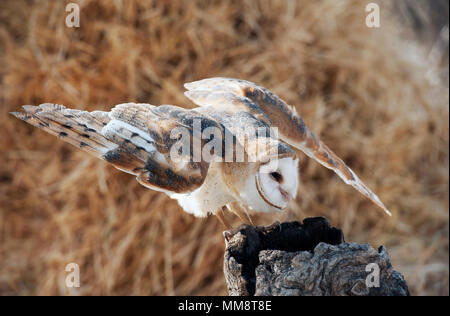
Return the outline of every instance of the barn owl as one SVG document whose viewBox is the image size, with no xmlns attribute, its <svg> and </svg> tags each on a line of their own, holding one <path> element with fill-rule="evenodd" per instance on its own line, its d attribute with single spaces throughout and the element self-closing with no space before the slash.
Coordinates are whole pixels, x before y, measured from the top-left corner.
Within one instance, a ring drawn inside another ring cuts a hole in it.
<svg viewBox="0 0 450 316">
<path fill-rule="evenodd" d="M 228 78 L 211 78 L 185 84 L 185 95 L 199 107 L 187 109 L 171 105 L 156 106 L 140 103 L 127 103 L 117 105 L 108 112 L 100 111 L 89 112 L 67 108 L 61 105 L 47 103 L 37 106 L 23 105 L 24 112 L 15 112 L 11 114 L 111 164 L 120 170 L 135 175 L 138 182 L 148 188 L 163 192 L 177 201 L 185 211 L 201 218 L 213 213 L 225 226 L 230 227 L 221 211 L 228 209 L 246 222 L 251 222 L 248 211 L 273 212 L 282 211 L 297 194 L 299 181 L 298 158 L 291 146 L 333 171 L 348 184 L 363 194 L 390 215 L 383 203 L 357 176 L 347 165 L 309 130 L 295 108 L 290 106 L 270 91 L 256 84 L 243 80 Z M 215 129 L 222 137 L 226 134 L 232 135 L 232 145 L 241 147 L 247 153 L 251 145 L 259 146 L 262 139 L 265 143 L 252 160 L 238 161 L 234 159 L 226 161 L 222 152 L 211 159 L 194 159 L 194 149 L 183 153 L 174 149 L 180 137 L 173 137 L 173 131 L 180 128 L 188 132 L 189 140 L 201 146 L 206 146 L 211 139 L 201 134 L 208 129 Z M 250 127 L 277 127 L 279 141 L 270 134 L 241 141 L 236 138 L 237 130 Z M 173 152 L 180 154 L 176 160 L 173 156 Z"/>
</svg>

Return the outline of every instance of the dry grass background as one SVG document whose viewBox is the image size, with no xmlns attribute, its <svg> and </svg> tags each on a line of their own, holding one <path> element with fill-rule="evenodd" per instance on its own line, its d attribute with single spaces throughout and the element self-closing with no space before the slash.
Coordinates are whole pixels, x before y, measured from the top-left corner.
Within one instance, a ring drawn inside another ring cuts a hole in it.
<svg viewBox="0 0 450 316">
<path fill-rule="evenodd" d="M 449 184 L 449 148 L 448 88 L 441 64 L 427 57 L 427 48 L 419 45 L 389 14 L 391 1 L 380 1 L 382 27 L 376 30 L 365 27 L 364 1 L 135 1 L 81 0 L 81 28 L 65 28 L 65 1 L 34 1 L 12 0 L 0 2 L 0 231 L 0 294 L 37 295 L 113 295 L 226 295 L 222 268 L 224 244 L 221 227 L 215 218 L 197 219 L 185 213 L 165 195 L 148 190 L 138 184 L 133 178 L 8 115 L 22 105 L 52 102 L 80 109 L 108 109 L 116 104 L 129 101 L 194 107 L 183 95 L 182 83 L 212 76 L 231 76 L 250 80 L 266 86 L 298 109 L 311 129 L 342 157 L 381 198 L 394 214 L 392 218 L 384 217 L 373 205 L 327 170 L 302 156 L 300 195 L 283 215 L 253 216 L 258 224 L 268 224 L 276 220 L 300 220 L 305 217 L 322 215 L 344 230 L 346 240 L 388 246 L 394 267 L 406 276 L 412 295 L 449 294 Z M 64 285 L 66 263 L 78 263 L 81 271 L 81 288 L 69 290 Z"/>
</svg>

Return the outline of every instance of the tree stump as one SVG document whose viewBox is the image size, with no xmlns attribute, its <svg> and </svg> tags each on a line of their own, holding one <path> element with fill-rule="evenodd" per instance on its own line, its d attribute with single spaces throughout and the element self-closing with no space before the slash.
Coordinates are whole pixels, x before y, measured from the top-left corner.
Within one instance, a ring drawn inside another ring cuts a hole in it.
<svg viewBox="0 0 450 316">
<path fill-rule="evenodd" d="M 304 219 L 303 224 L 296 222 L 275 223 L 267 227 L 242 225 L 226 243 L 224 266 L 224 271 L 229 293 L 233 296 L 248 296 L 252 295 L 263 296 L 280 295 L 285 296 L 296 295 L 336 295 L 351 296 L 388 295 L 405 296 L 409 295 L 408 287 L 402 275 L 393 269 L 386 248 L 382 245 L 377 251 L 367 244 L 346 243 L 341 230 L 330 226 L 328 220 L 322 217 Z"/>
</svg>

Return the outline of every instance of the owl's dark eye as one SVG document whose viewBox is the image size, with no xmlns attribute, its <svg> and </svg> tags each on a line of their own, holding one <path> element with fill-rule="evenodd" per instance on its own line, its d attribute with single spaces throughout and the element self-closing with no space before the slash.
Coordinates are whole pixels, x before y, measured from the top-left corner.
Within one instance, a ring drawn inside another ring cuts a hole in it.
<svg viewBox="0 0 450 316">
<path fill-rule="evenodd" d="M 282 175 L 278 172 L 274 172 L 270 173 L 270 175 L 276 182 L 280 183 L 283 179 Z"/>
</svg>

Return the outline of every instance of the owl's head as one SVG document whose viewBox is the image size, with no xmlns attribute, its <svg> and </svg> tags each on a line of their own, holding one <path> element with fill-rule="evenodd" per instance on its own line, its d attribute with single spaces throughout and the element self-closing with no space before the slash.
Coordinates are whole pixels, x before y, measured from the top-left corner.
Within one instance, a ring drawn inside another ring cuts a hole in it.
<svg viewBox="0 0 450 316">
<path fill-rule="evenodd" d="M 255 173 L 247 177 L 245 188 L 240 194 L 241 199 L 251 210 L 262 212 L 279 212 L 286 208 L 289 202 L 296 197 L 298 186 L 298 160 L 294 155 L 271 160 L 265 163 L 260 163 L 255 169 Z"/>
<path fill-rule="evenodd" d="M 248 206 L 251 210 L 259 212 L 279 212 L 286 208 L 289 202 L 296 197 L 299 182 L 298 167 L 298 158 L 294 155 L 284 155 L 268 161 L 258 162 L 248 169 L 239 174 L 235 174 L 234 179 L 240 179 L 232 184 L 237 195 L 237 199 L 242 203 Z"/>
<path fill-rule="evenodd" d="M 230 163 L 224 163 L 222 170 L 226 184 L 237 200 L 252 210 L 258 212 L 279 212 L 286 208 L 289 202 L 296 197 L 299 182 L 298 165 L 299 161 L 294 151 L 286 144 L 282 142 L 263 139 L 262 143 L 260 139 L 253 141 L 265 144 L 259 148 L 254 162 Z"/>
<path fill-rule="evenodd" d="M 261 163 L 254 177 L 254 182 L 255 182 L 252 201 L 249 201 L 249 205 L 258 211 L 267 212 L 280 211 L 287 207 L 288 203 L 295 198 L 297 193 L 299 180 L 298 175 L 298 159 L 294 156 L 288 156 L 286 157 L 272 160 L 266 163 Z"/>
</svg>

